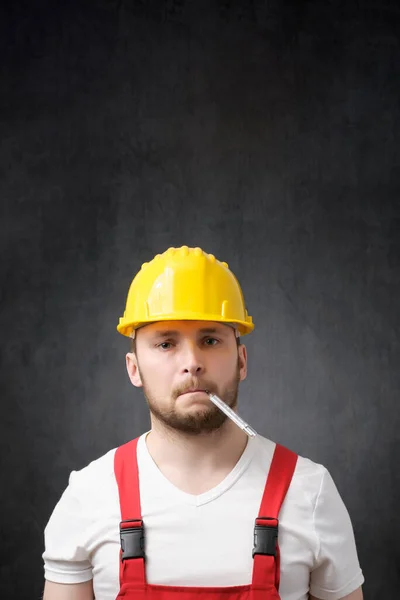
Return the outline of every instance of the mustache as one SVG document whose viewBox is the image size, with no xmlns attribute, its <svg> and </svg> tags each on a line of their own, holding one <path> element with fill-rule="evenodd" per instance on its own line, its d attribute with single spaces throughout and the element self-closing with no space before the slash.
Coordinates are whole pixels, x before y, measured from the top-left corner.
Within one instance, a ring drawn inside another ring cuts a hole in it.
<svg viewBox="0 0 400 600">
<path fill-rule="evenodd" d="M 180 395 L 194 389 L 207 390 L 213 393 L 216 393 L 215 385 L 211 382 L 204 380 L 201 381 L 197 380 L 191 380 L 180 386 L 174 390 L 173 395 L 175 399 Z"/>
</svg>

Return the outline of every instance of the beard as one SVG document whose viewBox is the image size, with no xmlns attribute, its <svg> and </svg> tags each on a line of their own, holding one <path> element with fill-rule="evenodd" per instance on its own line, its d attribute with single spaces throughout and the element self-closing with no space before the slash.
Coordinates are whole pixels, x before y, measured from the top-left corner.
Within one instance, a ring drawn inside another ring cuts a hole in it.
<svg viewBox="0 0 400 600">
<path fill-rule="evenodd" d="M 235 409 L 237 405 L 239 383 L 240 381 L 240 373 L 239 356 L 235 373 L 230 382 L 225 385 L 223 389 L 219 391 L 213 383 L 203 379 L 199 382 L 187 384 L 186 386 L 175 389 L 172 394 L 172 406 L 164 408 L 160 402 L 155 398 L 147 381 L 140 372 L 143 387 L 143 391 L 152 416 L 169 429 L 191 435 L 198 435 L 204 433 L 210 433 L 221 428 L 228 418 L 224 413 L 209 400 L 200 410 L 193 411 L 186 413 L 176 408 L 176 400 L 178 396 L 193 387 L 200 387 L 218 395 L 230 408 Z"/>
</svg>

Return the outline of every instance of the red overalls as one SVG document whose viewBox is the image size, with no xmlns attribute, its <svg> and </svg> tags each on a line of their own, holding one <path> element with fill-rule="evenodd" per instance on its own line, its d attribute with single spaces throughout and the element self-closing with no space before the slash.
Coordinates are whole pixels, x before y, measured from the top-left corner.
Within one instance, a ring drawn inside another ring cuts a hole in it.
<svg viewBox="0 0 400 600">
<path fill-rule="evenodd" d="M 253 554 L 254 560 L 252 583 L 248 585 L 224 587 L 199 587 L 154 585 L 146 583 L 144 544 L 144 531 L 141 513 L 137 458 L 136 454 L 138 438 L 116 449 L 114 467 L 119 490 L 121 513 L 120 535 L 121 539 L 120 564 L 120 591 L 116 600 L 200 600 L 201 596 L 209 600 L 279 600 L 280 558 L 278 543 L 278 514 L 290 484 L 297 460 L 297 455 L 280 445 L 276 445 L 262 500 L 258 517 L 255 521 Z"/>
</svg>

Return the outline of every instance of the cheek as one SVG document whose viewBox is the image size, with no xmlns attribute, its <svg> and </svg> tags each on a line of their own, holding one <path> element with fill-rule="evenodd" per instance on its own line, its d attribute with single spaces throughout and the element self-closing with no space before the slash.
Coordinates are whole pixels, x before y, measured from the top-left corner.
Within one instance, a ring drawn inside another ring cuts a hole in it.
<svg viewBox="0 0 400 600">
<path fill-rule="evenodd" d="M 140 371 L 147 385 L 154 389 L 162 389 L 173 380 L 173 368 L 164 361 L 146 358 L 148 359 L 139 363 Z"/>
</svg>

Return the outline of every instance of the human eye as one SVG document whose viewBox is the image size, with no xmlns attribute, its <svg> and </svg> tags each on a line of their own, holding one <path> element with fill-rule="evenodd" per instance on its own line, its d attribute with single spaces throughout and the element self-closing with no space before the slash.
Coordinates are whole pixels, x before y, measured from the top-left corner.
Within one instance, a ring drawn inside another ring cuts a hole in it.
<svg viewBox="0 0 400 600">
<path fill-rule="evenodd" d="M 211 337 L 207 337 L 206 339 L 205 337 L 205 344 L 209 346 L 214 346 L 218 344 L 219 342 L 220 341 L 215 338 Z"/>
<path fill-rule="evenodd" d="M 161 349 L 162 350 L 169 350 L 172 346 L 172 342 L 169 341 L 165 341 L 158 344 L 156 344 L 156 347 Z"/>
</svg>

